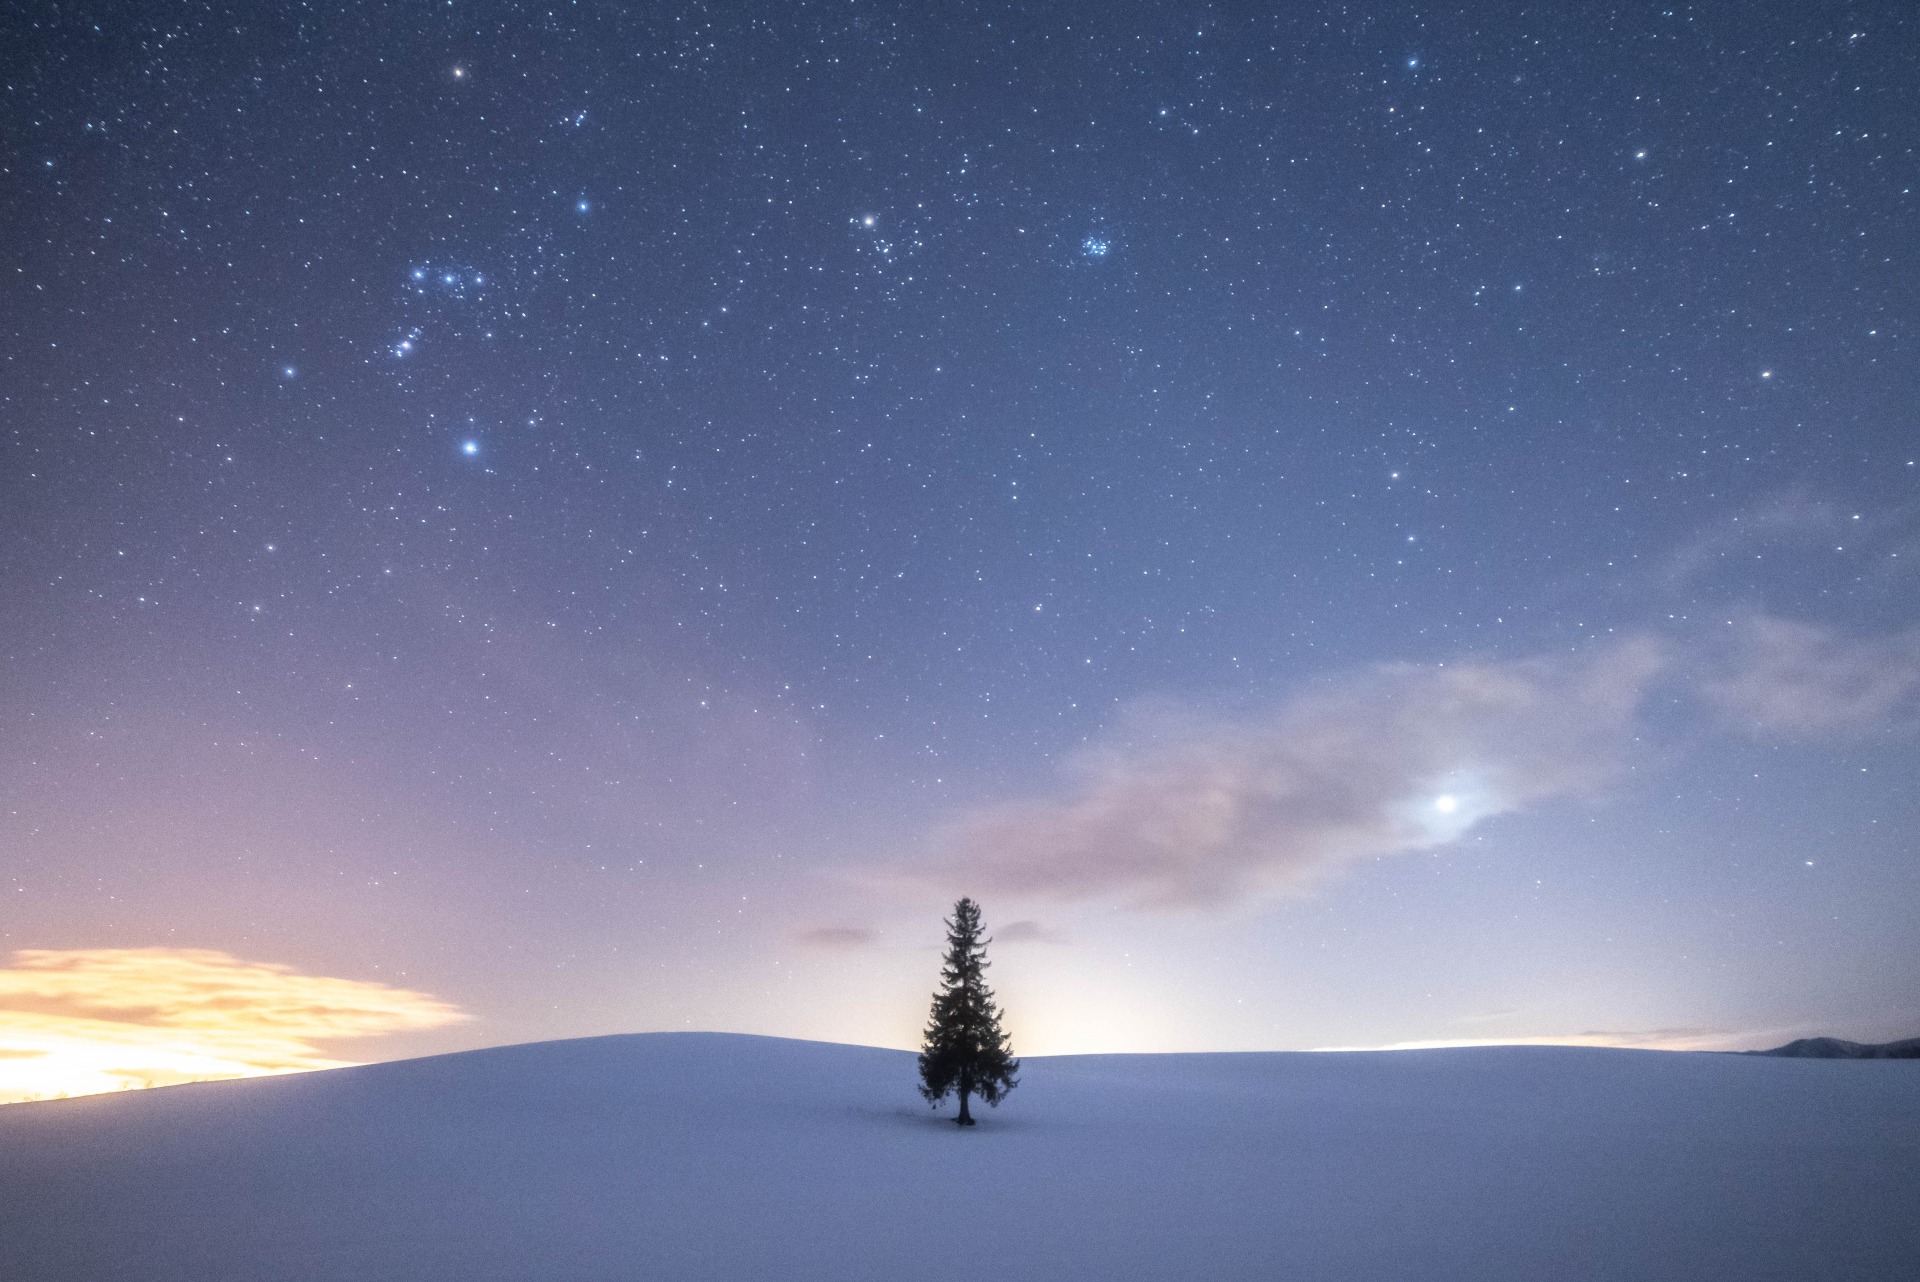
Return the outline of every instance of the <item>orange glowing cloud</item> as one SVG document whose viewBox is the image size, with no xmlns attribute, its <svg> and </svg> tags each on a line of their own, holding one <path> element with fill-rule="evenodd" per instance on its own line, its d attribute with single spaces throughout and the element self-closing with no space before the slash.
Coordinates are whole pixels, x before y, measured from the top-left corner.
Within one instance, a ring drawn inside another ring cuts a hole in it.
<svg viewBox="0 0 1920 1282">
<path fill-rule="evenodd" d="M 0 1103 L 88 1094 L 189 1081 L 277 1074 L 350 1065 L 320 1052 L 314 1042 L 439 1027 L 468 1018 L 463 1011 L 427 994 L 368 982 L 299 974 L 284 966 L 246 961 L 220 951 L 196 949 L 141 948 L 16 951 L 12 969 L 0 969 Z"/>
</svg>

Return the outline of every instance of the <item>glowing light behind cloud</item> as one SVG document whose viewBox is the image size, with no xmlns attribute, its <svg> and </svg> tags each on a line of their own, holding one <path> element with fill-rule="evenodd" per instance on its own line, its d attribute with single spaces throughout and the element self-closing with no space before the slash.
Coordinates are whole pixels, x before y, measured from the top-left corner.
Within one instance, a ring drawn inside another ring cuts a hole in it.
<svg viewBox="0 0 1920 1282">
<path fill-rule="evenodd" d="M 1299 892 L 1357 861 L 1444 846 L 1487 818 L 1593 790 L 1616 775 L 1634 735 L 1639 704 L 1668 664 L 1665 644 L 1653 636 L 1634 636 L 1573 657 L 1377 667 L 1302 694 L 1261 716 L 1220 724 L 1175 724 L 1169 734 L 1090 751 L 1055 793 L 968 814 L 940 839 L 946 855 L 935 876 L 1001 893 L 1061 900 L 1113 899 L 1143 908 L 1205 908 Z"/>
<path fill-rule="evenodd" d="M 246 961 L 215 950 L 143 948 L 17 951 L 12 969 L 0 970 L 0 1103 L 102 1092 L 192 1081 L 298 1072 L 352 1063 L 323 1053 L 315 1042 L 437 1027 L 469 1018 L 463 1011 L 427 994 L 370 982 L 299 974 L 284 966 Z"/>
</svg>

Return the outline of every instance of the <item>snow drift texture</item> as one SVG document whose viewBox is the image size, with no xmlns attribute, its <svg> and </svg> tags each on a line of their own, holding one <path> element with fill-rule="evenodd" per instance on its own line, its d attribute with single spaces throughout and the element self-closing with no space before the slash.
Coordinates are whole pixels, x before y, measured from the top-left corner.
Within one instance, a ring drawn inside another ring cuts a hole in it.
<svg viewBox="0 0 1920 1282">
<path fill-rule="evenodd" d="M 1920 1065 L 1544 1047 L 1377 1053 L 1103 1056 L 1029 1060 L 1013 1099 L 967 1133 L 931 1116 L 914 1094 L 913 1057 L 898 1051 L 720 1035 L 644 1035 L 522 1046 L 368 1067 L 0 1108 L 0 1272 L 21 1282 L 327 1279 L 422 1282 L 679 1280 L 1026 1279 L 1621 1279 L 1847 1279 L 1906 1276 L 1920 1252 Z"/>
</svg>

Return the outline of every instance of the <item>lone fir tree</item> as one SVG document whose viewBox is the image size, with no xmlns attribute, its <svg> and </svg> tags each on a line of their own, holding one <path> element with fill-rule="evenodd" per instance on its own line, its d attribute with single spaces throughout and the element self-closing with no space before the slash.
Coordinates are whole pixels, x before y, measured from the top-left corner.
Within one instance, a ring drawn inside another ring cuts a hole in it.
<svg viewBox="0 0 1920 1282">
<path fill-rule="evenodd" d="M 969 1096 L 976 1095 L 993 1107 L 1017 1085 L 1018 1061 L 1011 1057 L 1009 1039 L 999 1026 L 999 1011 L 984 980 L 986 940 L 981 937 L 980 906 L 969 898 L 961 898 L 948 922 L 948 946 L 941 975 L 942 987 L 935 995 L 919 1061 L 922 1095 L 935 1107 L 950 1094 L 959 1094 L 958 1126 L 975 1125 L 969 1110 Z"/>
</svg>

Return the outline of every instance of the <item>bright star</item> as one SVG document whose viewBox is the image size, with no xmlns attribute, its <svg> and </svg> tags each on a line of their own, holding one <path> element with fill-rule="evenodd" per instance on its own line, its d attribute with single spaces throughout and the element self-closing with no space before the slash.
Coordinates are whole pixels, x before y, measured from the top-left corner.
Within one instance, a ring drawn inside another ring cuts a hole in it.
<svg viewBox="0 0 1920 1282">
<path fill-rule="evenodd" d="M 295 377 L 297 372 L 295 367 L 290 365 L 283 368 L 283 378 L 291 379 Z"/>
<path fill-rule="evenodd" d="M 577 212 L 586 213 L 589 209 L 589 201 L 582 199 L 577 202 L 576 206 Z"/>
<path fill-rule="evenodd" d="M 467 440 L 462 443 L 461 448 L 463 454 L 470 456 L 477 455 L 479 448 L 478 442 L 474 440 Z"/>
<path fill-rule="evenodd" d="M 1458 800 L 1451 795 L 1441 795 L 1435 799 L 1434 808 L 1442 814 L 1453 814 L 1458 808 Z"/>
</svg>

